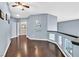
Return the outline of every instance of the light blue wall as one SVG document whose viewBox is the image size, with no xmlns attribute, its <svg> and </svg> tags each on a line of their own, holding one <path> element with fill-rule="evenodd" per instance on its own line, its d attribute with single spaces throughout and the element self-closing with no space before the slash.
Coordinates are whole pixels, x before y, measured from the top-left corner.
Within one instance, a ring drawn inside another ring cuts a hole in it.
<svg viewBox="0 0 79 59">
<path fill-rule="evenodd" d="M 8 24 L 8 22 L 4 20 L 0 19 L 0 56 L 3 56 L 10 41 L 10 24 Z M 4 13 L 8 13 L 9 14 L 8 8 L 6 3 L 4 2 L 0 2 L 0 8 Z"/>
<path fill-rule="evenodd" d="M 33 15 L 29 17 L 29 19 L 27 20 L 27 35 L 32 38 L 45 39 L 47 38 L 47 15 L 44 14 Z M 40 22 L 40 26 L 38 24 L 36 24 L 36 20 Z M 41 26 L 41 27 L 40 27 Z"/>
<path fill-rule="evenodd" d="M 7 2 L 0 2 L 0 8 L 4 13 L 5 15 L 6 13 L 10 15 L 10 13 L 9 9 L 7 5 Z"/>
<path fill-rule="evenodd" d="M 79 57 L 79 46 L 77 45 L 73 45 L 73 57 Z"/>
<path fill-rule="evenodd" d="M 10 36 L 10 25 L 6 22 L 8 21 L 4 21 L 0 19 L 0 56 L 4 56 L 3 55 L 9 42 Z"/>
<path fill-rule="evenodd" d="M 10 23 L 11 28 L 10 26 L 11 32 L 11 38 L 17 37 L 16 36 L 16 22 L 12 21 Z M 11 20 L 12 20 L 12 19 L 11 18 Z"/>
<path fill-rule="evenodd" d="M 63 22 L 59 22 L 58 25 L 58 31 L 70 34 L 74 35 L 79 36 L 79 19 L 77 20 L 67 21 Z"/>
<path fill-rule="evenodd" d="M 28 20 L 27 21 L 27 35 L 32 38 L 43 39 L 48 39 L 48 31 L 56 31 L 57 29 L 57 17 L 49 14 L 35 14 L 37 15 L 33 15 L 29 16 Z M 39 27 L 39 24 L 36 24 L 37 19 L 39 21 L 40 25 Z M 40 28 L 40 26 L 41 26 L 41 27 Z"/>
<path fill-rule="evenodd" d="M 52 15 L 48 14 L 47 17 L 47 30 L 50 31 L 57 31 L 57 16 Z"/>
</svg>

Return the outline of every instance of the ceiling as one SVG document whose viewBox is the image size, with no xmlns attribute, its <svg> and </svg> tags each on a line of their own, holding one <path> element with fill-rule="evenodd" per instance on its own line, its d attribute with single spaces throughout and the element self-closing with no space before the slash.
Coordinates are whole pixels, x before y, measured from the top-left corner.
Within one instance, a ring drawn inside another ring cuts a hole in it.
<svg viewBox="0 0 79 59">
<path fill-rule="evenodd" d="M 59 22 L 64 21 L 70 20 L 79 19 L 79 2 L 24 2 L 25 4 L 29 3 L 27 4 L 31 7 L 29 8 L 24 8 L 24 10 L 23 12 L 20 8 L 16 7 L 14 7 L 10 6 L 16 4 L 13 2 L 9 2 L 9 6 L 11 13 L 12 17 L 19 18 L 25 18 L 32 14 L 46 13 L 48 13 L 54 15 L 58 17 L 57 21 Z"/>
</svg>

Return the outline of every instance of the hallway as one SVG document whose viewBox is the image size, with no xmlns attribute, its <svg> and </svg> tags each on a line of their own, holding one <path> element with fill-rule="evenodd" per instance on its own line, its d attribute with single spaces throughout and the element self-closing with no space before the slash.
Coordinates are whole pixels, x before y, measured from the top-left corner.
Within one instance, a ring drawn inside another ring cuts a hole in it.
<svg viewBox="0 0 79 59">
<path fill-rule="evenodd" d="M 20 37 L 19 35 L 19 41 L 18 43 L 18 38 L 14 38 L 10 40 L 12 40 L 7 52 L 5 56 L 8 57 L 64 57 L 64 56 L 60 51 L 58 47 L 56 45 L 46 41 L 43 41 L 31 40 L 27 38 L 26 37 L 25 35 L 21 35 Z"/>
<path fill-rule="evenodd" d="M 0 2 L 0 33 L 0 57 L 79 57 L 79 2 L 48 2 Z M 27 6 L 29 7 L 26 7 Z"/>
</svg>

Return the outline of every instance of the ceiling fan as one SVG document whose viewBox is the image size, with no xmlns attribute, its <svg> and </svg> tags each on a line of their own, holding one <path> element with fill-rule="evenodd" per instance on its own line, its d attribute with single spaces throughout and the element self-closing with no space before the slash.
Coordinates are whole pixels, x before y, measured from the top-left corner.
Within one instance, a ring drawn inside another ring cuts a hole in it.
<svg viewBox="0 0 79 59">
<path fill-rule="evenodd" d="M 12 5 L 12 7 L 16 7 L 21 6 L 27 8 L 31 8 L 27 5 L 22 4 L 24 3 L 19 2 L 15 2 L 16 4 L 17 5 Z M 24 8 L 21 9 L 24 10 Z"/>
</svg>

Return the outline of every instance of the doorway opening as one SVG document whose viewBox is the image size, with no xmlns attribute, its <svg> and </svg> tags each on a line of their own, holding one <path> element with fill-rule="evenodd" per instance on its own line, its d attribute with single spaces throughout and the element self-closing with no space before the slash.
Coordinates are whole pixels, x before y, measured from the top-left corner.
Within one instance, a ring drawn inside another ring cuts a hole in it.
<svg viewBox="0 0 79 59">
<path fill-rule="evenodd" d="M 25 22 L 21 21 L 23 22 L 19 22 L 19 35 L 26 35 L 27 33 L 27 22 Z"/>
</svg>

